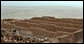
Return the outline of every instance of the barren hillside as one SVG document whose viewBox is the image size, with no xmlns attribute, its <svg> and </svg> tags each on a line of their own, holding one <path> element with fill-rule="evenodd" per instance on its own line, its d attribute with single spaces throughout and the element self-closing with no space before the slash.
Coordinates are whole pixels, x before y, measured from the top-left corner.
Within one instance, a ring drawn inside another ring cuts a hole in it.
<svg viewBox="0 0 84 44">
<path fill-rule="evenodd" d="M 21 20 L 19 19 L 1 19 L 1 42 L 4 43 L 70 43 L 83 42 L 83 19 L 79 19 L 65 18 L 58 18 L 46 16 L 42 16 L 44 17 L 34 17 L 30 19 Z"/>
</svg>

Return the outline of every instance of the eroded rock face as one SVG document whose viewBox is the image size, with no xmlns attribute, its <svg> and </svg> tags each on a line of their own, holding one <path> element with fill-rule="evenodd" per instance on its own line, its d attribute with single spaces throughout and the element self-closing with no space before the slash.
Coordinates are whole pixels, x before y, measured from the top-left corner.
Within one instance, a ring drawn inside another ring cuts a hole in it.
<svg viewBox="0 0 84 44">
<path fill-rule="evenodd" d="M 44 17 L 37 17 L 29 19 L 24 20 L 14 19 L 1 19 L 1 43 L 75 43 L 79 41 L 82 42 L 83 40 L 82 41 L 83 37 L 83 19 L 77 19 L 63 18 L 64 19 L 60 18 L 60 19 L 52 17 L 46 16 L 48 17 L 42 16 Z"/>
</svg>

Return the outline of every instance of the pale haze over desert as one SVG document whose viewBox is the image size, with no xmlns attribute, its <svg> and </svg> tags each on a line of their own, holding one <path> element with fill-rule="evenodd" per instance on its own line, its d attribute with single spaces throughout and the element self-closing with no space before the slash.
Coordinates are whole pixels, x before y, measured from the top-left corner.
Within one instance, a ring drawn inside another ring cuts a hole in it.
<svg viewBox="0 0 84 44">
<path fill-rule="evenodd" d="M 10 18 L 21 19 L 27 19 L 33 17 L 46 16 L 52 16 L 58 18 L 83 18 L 83 2 L 81 1 L 1 1 L 1 17 L 2 19 L 6 18 Z"/>
<path fill-rule="evenodd" d="M 1 43 L 83 43 L 83 1 L 1 1 Z"/>
</svg>

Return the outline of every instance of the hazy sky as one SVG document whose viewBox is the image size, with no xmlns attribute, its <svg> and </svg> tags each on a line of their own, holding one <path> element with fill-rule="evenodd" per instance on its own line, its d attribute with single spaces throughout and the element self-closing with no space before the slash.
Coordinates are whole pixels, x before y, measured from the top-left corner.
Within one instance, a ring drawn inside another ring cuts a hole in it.
<svg viewBox="0 0 84 44">
<path fill-rule="evenodd" d="M 1 6 L 70 6 L 79 7 L 83 7 L 83 1 L 1 1 Z"/>
</svg>

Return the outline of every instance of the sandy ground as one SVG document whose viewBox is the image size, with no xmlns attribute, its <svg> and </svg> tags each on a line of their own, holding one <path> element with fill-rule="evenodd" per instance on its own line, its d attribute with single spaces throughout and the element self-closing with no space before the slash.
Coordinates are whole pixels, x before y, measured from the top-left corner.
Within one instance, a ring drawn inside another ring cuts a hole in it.
<svg viewBox="0 0 84 44">
<path fill-rule="evenodd" d="M 79 20 L 79 18 L 83 19 L 83 8 L 69 7 L 65 6 L 61 6 L 57 7 L 59 6 L 55 6 L 49 7 L 51 6 L 44 6 L 46 7 L 42 6 L 36 6 L 32 7 L 34 6 L 27 7 L 17 6 L 19 7 L 11 6 L 7 6 L 5 7 L 1 7 L 1 19 L 13 18 L 16 19 L 28 19 L 34 17 L 47 16 L 54 16 L 56 18 L 78 18 Z M 79 42 L 76 43 L 83 43 L 79 41 Z M 77 22 L 76 21 L 76 23 L 77 23 Z"/>
</svg>

